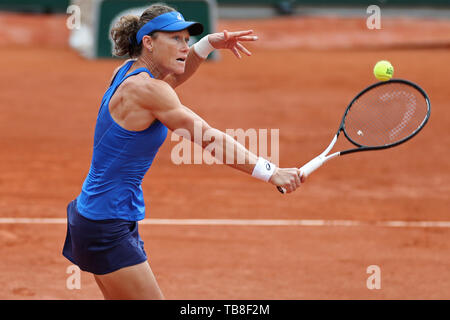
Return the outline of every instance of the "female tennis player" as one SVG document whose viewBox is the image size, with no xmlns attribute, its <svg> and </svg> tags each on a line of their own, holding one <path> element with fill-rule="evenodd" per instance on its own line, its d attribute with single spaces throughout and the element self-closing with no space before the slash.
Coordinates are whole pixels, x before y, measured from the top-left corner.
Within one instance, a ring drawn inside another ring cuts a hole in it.
<svg viewBox="0 0 450 320">
<path fill-rule="evenodd" d="M 252 31 L 224 32 L 207 35 L 191 47 L 188 46 L 189 36 L 203 33 L 203 27 L 200 23 L 185 21 L 182 14 L 167 6 L 159 4 L 150 7 L 139 17 L 124 15 L 111 31 L 115 55 L 132 57 L 114 72 L 110 85 L 103 97 L 97 119 L 94 137 L 94 145 L 91 166 L 78 197 L 69 204 L 67 209 L 68 219 L 67 234 L 62 254 L 82 270 L 93 273 L 96 281 L 106 299 L 163 299 L 164 297 L 150 268 L 138 230 L 138 221 L 144 219 L 145 207 L 141 183 L 166 135 L 168 130 L 185 129 L 194 137 L 194 126 L 196 122 L 201 124 L 203 132 L 209 130 L 217 137 L 223 137 L 223 159 L 233 152 L 234 159 L 246 159 L 245 164 L 228 164 L 232 167 L 291 192 L 300 186 L 302 178 L 298 168 L 282 169 L 250 152 L 230 136 L 209 126 L 205 121 L 181 103 L 174 89 L 189 78 L 214 49 L 230 49 L 239 59 L 242 53 L 251 54 L 240 42 L 257 40 Z M 202 147 L 206 148 L 210 142 L 203 142 Z"/>
</svg>

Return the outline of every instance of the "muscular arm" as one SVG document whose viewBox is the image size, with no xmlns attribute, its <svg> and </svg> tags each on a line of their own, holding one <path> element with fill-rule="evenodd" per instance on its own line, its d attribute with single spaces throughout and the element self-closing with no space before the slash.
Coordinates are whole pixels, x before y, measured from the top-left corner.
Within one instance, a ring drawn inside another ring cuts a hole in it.
<svg viewBox="0 0 450 320">
<path fill-rule="evenodd" d="M 215 148 L 215 156 L 221 154 L 220 160 L 230 166 L 251 175 L 258 157 L 243 146 L 232 137 L 225 133 L 212 127 L 203 119 L 188 108 L 182 105 L 173 89 L 163 81 L 153 81 L 147 85 L 145 97 L 141 102 L 145 104 L 147 100 L 153 102 L 145 107 L 149 108 L 154 116 L 171 130 L 184 129 L 189 132 L 189 136 L 192 142 L 201 144 L 199 141 L 194 141 L 194 127 L 201 128 L 202 138 L 206 132 L 208 136 L 213 137 L 223 143 L 216 143 Z M 245 163 L 226 163 L 226 159 L 245 159 Z M 201 140 L 202 149 L 208 147 L 214 140 L 205 141 Z"/>
<path fill-rule="evenodd" d="M 227 165 L 244 172 L 248 174 L 252 174 L 256 166 L 258 156 L 249 151 L 232 137 L 221 131 L 212 127 L 203 119 L 181 103 L 172 87 L 164 81 L 142 77 L 138 85 L 134 86 L 134 92 L 129 95 L 133 97 L 133 104 L 137 105 L 150 113 L 172 131 L 176 131 L 180 129 L 186 130 L 189 134 L 187 138 L 205 148 L 214 142 L 215 157 Z M 290 193 L 300 186 L 300 170 L 297 168 L 275 168 L 274 172 L 270 177 L 269 182 L 277 186 L 282 186 Z M 217 140 L 199 141 L 195 141 L 195 133 L 200 129 L 202 137 L 213 137 Z M 228 163 L 228 159 L 233 159 L 233 162 Z M 244 159 L 246 161 L 234 161 Z"/>
</svg>

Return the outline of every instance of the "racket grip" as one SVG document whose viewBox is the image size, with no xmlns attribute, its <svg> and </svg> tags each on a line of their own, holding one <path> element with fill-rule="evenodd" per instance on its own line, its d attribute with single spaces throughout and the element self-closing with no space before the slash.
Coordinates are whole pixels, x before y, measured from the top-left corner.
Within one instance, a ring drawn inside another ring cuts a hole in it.
<svg viewBox="0 0 450 320">
<path fill-rule="evenodd" d="M 325 157 L 321 156 L 318 156 L 310 161 L 300 168 L 301 177 L 302 176 L 306 177 L 308 176 L 314 171 L 320 167 L 325 161 Z M 283 194 L 285 194 L 286 193 L 286 189 L 280 186 L 277 186 L 278 191 Z"/>
<path fill-rule="evenodd" d="M 305 178 L 309 176 L 309 175 L 321 166 L 322 166 L 325 161 L 325 157 L 321 156 L 318 156 L 310 161 L 300 168 L 301 175 L 305 177 Z"/>
</svg>

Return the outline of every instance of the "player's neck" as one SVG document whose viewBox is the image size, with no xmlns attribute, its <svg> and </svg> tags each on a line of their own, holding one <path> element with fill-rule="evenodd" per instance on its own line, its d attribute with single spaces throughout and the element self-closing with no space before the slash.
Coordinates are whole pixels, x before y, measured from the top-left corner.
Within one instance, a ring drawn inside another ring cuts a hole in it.
<svg viewBox="0 0 450 320">
<path fill-rule="evenodd" d="M 162 79 L 166 77 L 168 75 L 163 72 L 163 71 L 159 69 L 155 63 L 154 63 L 149 55 L 141 55 L 137 60 L 134 67 L 137 68 L 144 67 L 148 69 L 151 73 L 155 79 Z"/>
</svg>

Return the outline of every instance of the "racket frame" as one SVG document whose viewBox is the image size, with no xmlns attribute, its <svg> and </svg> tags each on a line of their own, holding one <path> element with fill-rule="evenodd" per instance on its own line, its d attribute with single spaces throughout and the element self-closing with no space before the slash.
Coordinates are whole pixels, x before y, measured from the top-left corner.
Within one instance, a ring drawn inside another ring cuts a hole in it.
<svg viewBox="0 0 450 320">
<path fill-rule="evenodd" d="M 425 91 L 418 85 L 410 81 L 402 79 L 390 79 L 392 80 L 377 82 L 367 87 L 354 97 L 347 107 L 345 111 L 338 129 L 337 132 L 329 145 L 321 154 L 311 160 L 300 168 L 301 175 L 307 177 L 326 162 L 334 158 L 339 156 L 356 152 L 387 149 L 401 144 L 409 140 L 420 132 L 427 122 L 430 116 L 431 106 L 429 98 Z M 411 133 L 411 134 L 404 138 L 391 144 L 387 144 L 379 146 L 365 146 L 357 143 L 350 138 L 345 129 L 345 120 L 349 111 L 355 102 L 365 93 L 370 90 L 379 86 L 388 84 L 391 83 L 401 83 L 409 85 L 413 87 L 419 91 L 425 99 L 427 106 L 427 113 L 424 119 L 417 129 Z M 349 142 L 356 146 L 356 148 L 354 148 L 336 152 L 329 155 L 328 154 L 335 144 L 342 131 Z M 283 195 L 287 191 L 282 187 L 278 186 L 277 188 Z"/>
<path fill-rule="evenodd" d="M 360 92 L 349 104 L 342 118 L 340 126 L 337 135 L 342 131 L 349 142 L 350 142 L 358 148 L 356 148 L 340 151 L 341 155 L 362 151 L 379 150 L 390 148 L 401 144 L 409 140 L 420 132 L 427 122 L 430 116 L 431 106 L 429 98 L 427 94 L 421 87 L 414 83 L 410 81 L 402 79 L 390 79 L 392 80 L 378 82 L 371 85 Z M 416 130 L 406 137 L 400 140 L 393 143 L 379 146 L 366 146 L 359 144 L 351 139 L 345 129 L 345 119 L 349 111 L 353 105 L 363 94 L 372 89 L 379 86 L 388 84 L 390 83 L 401 83 L 409 85 L 413 87 L 419 91 L 425 99 L 427 106 L 427 113 L 422 123 L 418 126 Z"/>
</svg>

